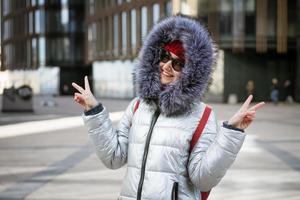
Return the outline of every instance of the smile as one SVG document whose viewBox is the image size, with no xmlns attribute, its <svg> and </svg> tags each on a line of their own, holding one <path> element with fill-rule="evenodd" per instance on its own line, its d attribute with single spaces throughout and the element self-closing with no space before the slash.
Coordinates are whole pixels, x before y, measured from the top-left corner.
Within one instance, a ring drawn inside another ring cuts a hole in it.
<svg viewBox="0 0 300 200">
<path fill-rule="evenodd" d="M 171 74 L 166 73 L 165 71 L 161 71 L 161 74 L 167 77 L 173 77 L 173 75 Z"/>
</svg>

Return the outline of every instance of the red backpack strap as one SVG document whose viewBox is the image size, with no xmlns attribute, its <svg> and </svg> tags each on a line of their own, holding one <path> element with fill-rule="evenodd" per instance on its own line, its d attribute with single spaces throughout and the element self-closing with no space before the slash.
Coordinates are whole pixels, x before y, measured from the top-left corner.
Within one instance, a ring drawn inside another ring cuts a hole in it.
<svg viewBox="0 0 300 200">
<path fill-rule="evenodd" d="M 208 106 L 206 106 L 202 116 L 200 120 L 196 130 L 191 141 L 190 146 L 190 153 L 196 144 L 202 133 L 207 122 L 211 112 L 211 108 Z M 206 192 L 201 192 L 201 200 L 207 200 L 210 193 L 210 191 Z"/>
<path fill-rule="evenodd" d="M 196 144 L 202 133 L 207 122 L 211 112 L 211 108 L 208 106 L 206 106 L 200 121 L 199 122 L 199 123 L 196 130 L 190 143 L 190 153 Z"/>
<path fill-rule="evenodd" d="M 201 192 L 201 200 L 207 200 L 210 193 L 210 191 L 206 192 Z"/>
<path fill-rule="evenodd" d="M 139 98 L 135 103 L 133 114 L 135 114 L 135 113 L 139 106 L 140 102 Z"/>
</svg>

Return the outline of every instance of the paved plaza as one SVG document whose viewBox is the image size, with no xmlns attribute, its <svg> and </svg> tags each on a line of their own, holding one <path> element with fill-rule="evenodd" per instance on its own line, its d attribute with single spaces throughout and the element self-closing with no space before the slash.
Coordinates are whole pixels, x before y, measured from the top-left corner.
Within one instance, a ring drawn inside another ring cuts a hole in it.
<svg viewBox="0 0 300 200">
<path fill-rule="evenodd" d="M 86 131 L 81 119 L 82 110 L 73 102 L 72 97 L 64 97 L 54 98 L 58 106 L 50 107 L 42 106 L 43 97 L 36 97 L 34 103 L 34 113 L 0 113 L 0 200 L 15 200 L 19 199 L 36 200 L 111 200 L 117 199 L 122 181 L 126 168 L 115 170 L 106 169 L 97 158 L 89 144 Z M 255 123 L 247 131 L 246 140 L 234 164 L 220 183 L 212 192 L 209 200 L 263 200 L 267 199 L 278 200 L 300 200 L 300 104 L 282 104 L 276 105 L 268 104 L 257 113 Z M 111 113 L 112 120 L 116 125 L 123 112 L 130 100 L 119 100 L 103 99 L 103 103 Z M 214 109 L 219 120 L 227 120 L 241 105 L 210 104 Z"/>
</svg>

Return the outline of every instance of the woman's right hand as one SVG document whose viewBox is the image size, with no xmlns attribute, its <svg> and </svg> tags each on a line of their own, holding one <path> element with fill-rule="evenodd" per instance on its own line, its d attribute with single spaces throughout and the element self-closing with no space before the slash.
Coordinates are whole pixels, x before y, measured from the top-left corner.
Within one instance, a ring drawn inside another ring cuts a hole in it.
<svg viewBox="0 0 300 200">
<path fill-rule="evenodd" d="M 79 91 L 79 93 L 77 92 L 74 93 L 74 101 L 78 103 L 83 107 L 85 111 L 87 111 L 93 108 L 98 105 L 98 102 L 92 93 L 90 89 L 90 87 L 87 76 L 86 75 L 84 79 L 85 85 L 85 89 L 84 89 L 80 86 L 73 82 L 72 85 L 73 87 Z"/>
</svg>

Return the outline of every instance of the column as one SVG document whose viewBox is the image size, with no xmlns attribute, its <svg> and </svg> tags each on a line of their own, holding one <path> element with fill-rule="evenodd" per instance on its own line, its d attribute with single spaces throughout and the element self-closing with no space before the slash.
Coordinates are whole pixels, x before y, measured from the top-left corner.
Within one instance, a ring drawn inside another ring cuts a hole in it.
<svg viewBox="0 0 300 200">
<path fill-rule="evenodd" d="M 257 9 L 256 18 L 256 50 L 258 53 L 262 53 L 267 52 L 267 5 L 268 1 L 266 0 L 258 0 L 260 1 L 256 1 L 256 11 Z"/>
</svg>

